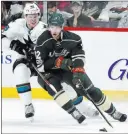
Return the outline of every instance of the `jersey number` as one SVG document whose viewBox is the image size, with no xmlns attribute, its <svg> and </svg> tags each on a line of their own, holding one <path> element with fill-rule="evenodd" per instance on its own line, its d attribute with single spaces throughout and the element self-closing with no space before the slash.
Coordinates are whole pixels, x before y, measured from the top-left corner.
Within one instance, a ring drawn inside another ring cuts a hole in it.
<svg viewBox="0 0 128 134">
<path fill-rule="evenodd" d="M 40 51 L 36 51 L 35 53 L 36 57 L 36 61 L 37 65 L 38 68 L 42 66 L 43 62 L 41 58 L 41 56 Z"/>
</svg>

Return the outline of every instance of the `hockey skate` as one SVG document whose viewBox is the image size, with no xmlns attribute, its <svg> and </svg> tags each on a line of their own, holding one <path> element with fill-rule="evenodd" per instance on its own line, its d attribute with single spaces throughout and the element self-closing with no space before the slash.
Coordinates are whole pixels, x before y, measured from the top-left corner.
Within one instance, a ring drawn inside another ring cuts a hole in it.
<svg viewBox="0 0 128 134">
<path fill-rule="evenodd" d="M 77 123 L 81 123 L 86 119 L 85 116 L 80 113 L 78 109 L 75 110 L 75 111 L 70 114 L 74 117 L 73 118 L 75 119 L 79 122 Z"/>
<path fill-rule="evenodd" d="M 121 122 L 122 122 L 126 121 L 127 117 L 127 115 L 125 114 L 123 114 L 117 111 L 115 111 L 111 116 L 116 120 L 117 120 Z"/>
<path fill-rule="evenodd" d="M 30 105 L 25 105 L 25 117 L 31 121 L 32 123 L 34 119 L 33 117 L 35 112 L 34 109 L 34 108 L 32 103 L 28 104 Z"/>
</svg>

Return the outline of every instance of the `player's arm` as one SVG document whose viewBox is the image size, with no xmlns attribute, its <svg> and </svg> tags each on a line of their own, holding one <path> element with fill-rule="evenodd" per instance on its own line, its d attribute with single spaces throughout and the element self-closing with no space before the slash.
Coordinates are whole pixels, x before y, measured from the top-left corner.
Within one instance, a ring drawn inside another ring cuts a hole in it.
<svg viewBox="0 0 128 134">
<path fill-rule="evenodd" d="M 68 71 L 70 71 L 70 66 L 72 66 L 72 62 L 71 59 L 65 58 L 62 56 L 60 56 L 56 58 L 55 57 L 51 57 L 45 60 L 44 63 L 44 68 L 45 70 L 54 69 L 60 69 Z"/>
<path fill-rule="evenodd" d="M 71 52 L 72 57 L 72 61 L 69 59 L 65 59 L 65 58 L 61 56 L 57 58 L 53 57 L 46 60 L 44 63 L 45 70 L 54 68 L 57 67 L 55 68 L 60 68 L 68 71 L 70 68 L 68 67 L 73 66 L 71 67 L 76 68 L 80 67 L 83 68 L 84 64 L 85 57 L 85 53 L 82 47 L 82 42 L 80 38 L 77 42 L 77 43 L 72 50 L 72 54 Z"/>
<path fill-rule="evenodd" d="M 13 40 L 20 36 L 22 34 L 21 27 L 19 24 L 19 22 L 18 24 L 16 20 L 15 22 L 10 22 L 8 25 L 8 27 L 7 25 L 2 33 L 2 35 L 6 36 L 8 39 Z"/>
<path fill-rule="evenodd" d="M 44 72 L 44 61 L 47 59 L 48 55 L 48 51 L 46 47 L 46 44 L 43 43 L 45 42 L 40 39 L 42 39 L 42 35 L 38 38 L 37 43 L 37 44 L 34 50 L 35 50 L 35 54 L 37 67 L 40 72 Z"/>
<path fill-rule="evenodd" d="M 75 85 L 78 85 L 76 84 L 80 81 L 79 80 L 83 83 L 85 78 L 85 72 L 84 68 L 85 58 L 85 53 L 82 46 L 82 42 L 83 41 L 79 40 L 76 46 L 73 48 L 72 52 L 71 56 L 72 54 L 71 58 L 72 56 L 72 70 L 71 70 L 73 74 L 73 80 L 72 80 Z"/>
<path fill-rule="evenodd" d="M 71 56 L 72 60 L 72 64 L 73 62 L 72 67 L 74 68 L 78 68 L 79 67 L 83 68 L 84 67 L 85 59 L 85 51 L 83 49 L 81 38 L 79 38 L 81 39 L 77 41 L 77 43 L 72 50 Z"/>
<path fill-rule="evenodd" d="M 13 28 L 13 23 L 9 23 L 4 29 L 2 32 L 1 36 L 2 46 L 2 50 L 10 50 L 10 46 L 12 39 L 11 37 L 12 35 L 11 36 L 12 32 L 11 32 Z"/>
<path fill-rule="evenodd" d="M 10 22 L 8 25 L 8 27 L 7 25 L 2 33 L 2 37 L 1 35 L 2 39 L 2 49 L 5 50 L 10 50 L 10 46 L 12 41 L 15 40 L 22 35 L 23 32 L 20 27 L 17 23 L 18 22 Z"/>
</svg>

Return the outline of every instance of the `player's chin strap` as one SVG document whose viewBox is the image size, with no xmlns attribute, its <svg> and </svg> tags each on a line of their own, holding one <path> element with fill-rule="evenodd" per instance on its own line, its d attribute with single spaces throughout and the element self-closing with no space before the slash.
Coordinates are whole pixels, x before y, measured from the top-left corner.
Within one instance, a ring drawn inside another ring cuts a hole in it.
<svg viewBox="0 0 128 134">
<path fill-rule="evenodd" d="M 80 79 L 76 81 L 76 87 L 83 89 L 83 91 L 84 91 L 87 97 L 93 104 L 99 112 L 104 119 L 108 124 L 110 126 L 113 128 L 112 124 L 111 124 L 102 112 L 99 108 L 95 103 L 88 93 L 88 91 L 86 90 L 84 90 L 84 87 L 81 81 L 80 80 Z"/>
</svg>

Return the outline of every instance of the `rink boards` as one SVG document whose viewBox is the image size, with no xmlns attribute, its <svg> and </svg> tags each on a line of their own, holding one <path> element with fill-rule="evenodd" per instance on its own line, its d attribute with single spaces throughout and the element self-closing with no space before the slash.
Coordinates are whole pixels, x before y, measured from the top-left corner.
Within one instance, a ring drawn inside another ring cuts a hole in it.
<svg viewBox="0 0 128 134">
<path fill-rule="evenodd" d="M 104 93 L 112 100 L 128 100 L 128 91 L 123 91 L 109 90 L 103 90 Z M 52 97 L 45 91 L 43 90 L 45 89 L 37 88 L 32 88 L 32 97 L 38 99 L 52 99 Z M 2 97 L 5 98 L 19 98 L 18 94 L 16 90 L 16 88 L 4 88 L 6 87 L 2 88 Z"/>
<path fill-rule="evenodd" d="M 95 31 L 86 31 L 82 30 L 84 31 L 72 31 L 74 32 L 81 36 L 83 42 L 83 46 L 85 51 L 86 57 L 86 62 L 85 69 L 87 73 L 93 82 L 95 86 L 101 88 L 105 93 L 106 94 L 113 99 L 128 99 L 128 46 L 128 32 L 119 32 Z M 17 56 L 17 54 L 11 51 L 3 51 L 2 56 L 2 97 L 5 98 L 16 98 L 19 96 L 18 95 L 15 88 L 15 81 L 13 77 L 12 68 L 12 66 Z M 51 98 L 47 93 L 47 92 L 40 88 L 35 78 L 31 80 L 32 88 L 32 92 L 33 98 L 40 98 L 51 99 Z"/>
</svg>

